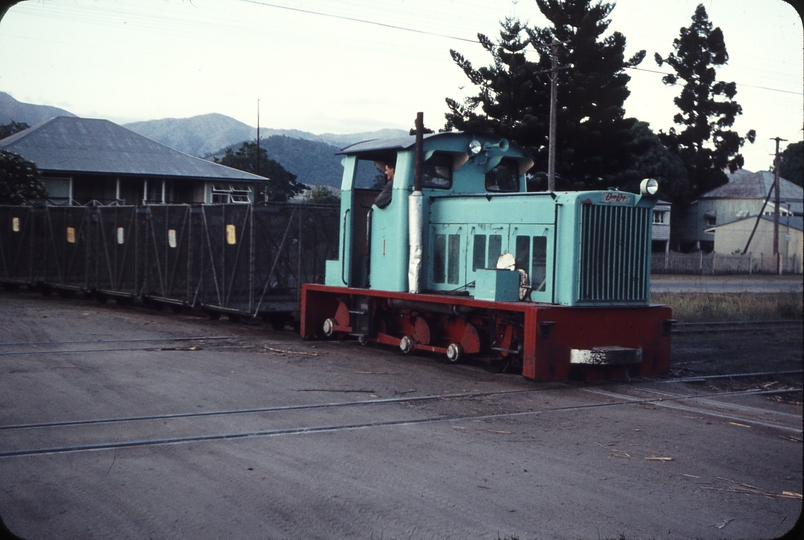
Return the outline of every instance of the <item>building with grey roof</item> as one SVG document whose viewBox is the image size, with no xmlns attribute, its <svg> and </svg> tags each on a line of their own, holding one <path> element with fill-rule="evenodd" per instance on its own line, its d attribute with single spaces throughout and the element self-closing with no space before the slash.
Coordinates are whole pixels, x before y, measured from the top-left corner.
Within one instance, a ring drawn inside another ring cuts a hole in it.
<svg viewBox="0 0 804 540">
<path fill-rule="evenodd" d="M 752 172 L 740 170 L 729 175 L 729 182 L 703 195 L 696 201 L 691 204 L 679 228 L 679 241 L 682 251 L 700 249 L 706 252 L 715 251 L 715 226 L 758 216 L 761 211 L 763 215 L 773 215 L 775 198 L 771 190 L 774 183 L 774 173 L 769 171 Z M 802 187 L 780 177 L 780 216 L 801 216 L 804 199 Z M 763 209 L 763 204 L 770 193 L 769 198 Z"/>
<path fill-rule="evenodd" d="M 268 179 L 179 152 L 107 120 L 61 116 L 51 119 L 0 141 L 0 149 L 15 153 L 37 165 L 53 204 L 134 204 L 185 203 L 252 203 L 259 199 Z"/>
</svg>

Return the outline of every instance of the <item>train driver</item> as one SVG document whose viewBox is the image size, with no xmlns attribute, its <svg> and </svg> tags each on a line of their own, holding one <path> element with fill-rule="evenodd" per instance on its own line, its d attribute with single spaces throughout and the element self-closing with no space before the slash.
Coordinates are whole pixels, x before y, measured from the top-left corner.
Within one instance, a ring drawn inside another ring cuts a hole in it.
<svg viewBox="0 0 804 540">
<path fill-rule="evenodd" d="M 385 208 L 390 204 L 392 197 L 393 182 L 395 171 L 395 160 L 391 160 L 384 163 L 384 169 L 385 181 L 385 186 L 375 200 L 374 203 L 378 208 Z"/>
</svg>

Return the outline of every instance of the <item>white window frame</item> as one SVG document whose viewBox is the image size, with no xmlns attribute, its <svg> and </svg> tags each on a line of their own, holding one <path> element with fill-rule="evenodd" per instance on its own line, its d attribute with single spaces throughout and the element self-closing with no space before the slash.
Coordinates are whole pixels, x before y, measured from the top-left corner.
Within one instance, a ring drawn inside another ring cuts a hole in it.
<svg viewBox="0 0 804 540">
<path fill-rule="evenodd" d="M 210 183 L 210 202 L 213 204 L 251 204 L 253 201 L 253 190 L 252 185 L 220 182 L 220 183 Z"/>
</svg>

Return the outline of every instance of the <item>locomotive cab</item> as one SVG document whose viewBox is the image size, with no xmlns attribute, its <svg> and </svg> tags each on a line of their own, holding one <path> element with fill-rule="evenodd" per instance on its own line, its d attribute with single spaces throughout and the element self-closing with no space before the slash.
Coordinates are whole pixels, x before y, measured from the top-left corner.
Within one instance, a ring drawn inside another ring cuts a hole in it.
<svg viewBox="0 0 804 540">
<path fill-rule="evenodd" d="M 409 291 L 409 232 L 411 224 L 410 196 L 414 189 L 414 136 L 400 139 L 363 142 L 344 149 L 344 173 L 341 198 L 341 229 L 338 260 L 327 262 L 326 285 L 357 287 L 389 291 Z M 426 224 L 437 209 L 434 201 L 450 198 L 481 195 L 489 197 L 525 192 L 525 173 L 533 164 L 519 148 L 513 148 L 506 140 L 460 133 L 424 135 L 421 191 L 422 195 L 421 222 L 414 224 L 423 230 L 422 254 L 425 268 L 431 268 L 422 275 L 423 289 L 437 291 L 455 287 L 455 269 L 466 265 L 456 257 L 427 261 L 435 242 L 439 245 L 435 253 L 441 253 L 441 235 L 434 237 Z M 373 204 L 384 186 L 383 164 L 395 163 L 391 201 L 384 209 Z M 477 152 L 473 154 L 470 145 L 476 143 Z M 439 279 L 443 265 L 446 279 Z M 432 269 L 434 265 L 438 271 L 433 276 Z M 452 279 L 446 280 L 448 270 Z"/>
</svg>

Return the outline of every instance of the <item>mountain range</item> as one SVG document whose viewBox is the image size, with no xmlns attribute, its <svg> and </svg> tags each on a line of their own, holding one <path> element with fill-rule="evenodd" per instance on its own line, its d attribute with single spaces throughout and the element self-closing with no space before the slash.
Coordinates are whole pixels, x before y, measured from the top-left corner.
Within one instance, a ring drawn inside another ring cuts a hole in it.
<svg viewBox="0 0 804 540">
<path fill-rule="evenodd" d="M 316 184 L 340 187 L 342 168 L 337 152 L 344 147 L 364 140 L 405 136 L 407 132 L 400 129 L 385 129 L 376 131 L 345 134 L 316 134 L 294 129 L 273 129 L 260 127 L 260 143 L 267 151 L 269 158 L 276 160 L 286 169 L 297 176 L 297 181 L 311 186 Z M 224 114 L 211 113 L 187 118 L 169 118 L 123 124 L 127 129 L 172 148 L 193 156 L 209 159 L 223 155 L 228 147 L 237 150 L 243 142 L 254 142 L 257 136 L 257 129 Z M 20 102 L 5 92 L 0 92 L 0 125 L 13 121 L 26 123 L 33 126 L 56 116 L 77 116 L 68 111 L 55 107 Z"/>
<path fill-rule="evenodd" d="M 42 105 L 36 105 L 20 102 L 5 92 L 0 92 L 0 125 L 10 124 L 13 121 L 20 123 L 25 123 L 31 126 L 35 125 L 57 116 L 77 116 L 72 113 L 60 108 Z"/>
</svg>

